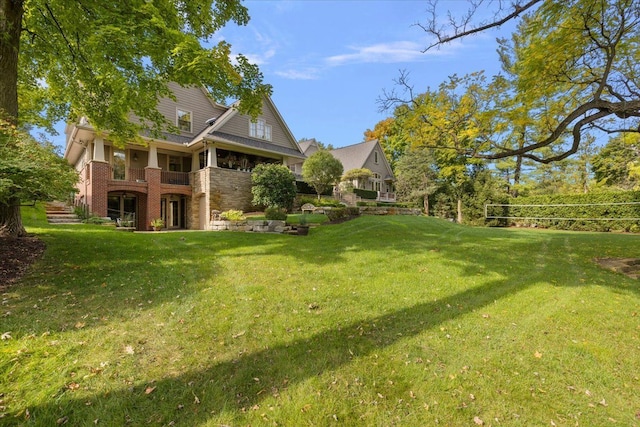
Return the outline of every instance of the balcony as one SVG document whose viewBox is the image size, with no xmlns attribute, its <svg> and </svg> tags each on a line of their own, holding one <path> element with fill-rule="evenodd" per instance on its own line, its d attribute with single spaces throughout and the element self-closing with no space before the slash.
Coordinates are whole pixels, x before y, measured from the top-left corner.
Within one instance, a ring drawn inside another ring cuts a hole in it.
<svg viewBox="0 0 640 427">
<path fill-rule="evenodd" d="M 182 185 L 186 186 L 190 185 L 189 177 L 189 173 L 185 172 L 164 171 L 164 169 L 161 173 L 161 183 L 165 184 Z"/>
<path fill-rule="evenodd" d="M 396 202 L 396 198 L 395 193 L 387 192 L 378 192 L 378 194 L 377 201 L 382 202 Z"/>
<path fill-rule="evenodd" d="M 146 182 L 146 178 L 145 169 L 139 168 L 126 168 L 126 174 L 124 169 L 111 167 L 111 179 L 115 181 L 140 182 Z M 190 183 L 189 172 L 182 172 L 164 171 L 161 171 L 161 183 L 166 184 L 189 186 Z"/>
</svg>

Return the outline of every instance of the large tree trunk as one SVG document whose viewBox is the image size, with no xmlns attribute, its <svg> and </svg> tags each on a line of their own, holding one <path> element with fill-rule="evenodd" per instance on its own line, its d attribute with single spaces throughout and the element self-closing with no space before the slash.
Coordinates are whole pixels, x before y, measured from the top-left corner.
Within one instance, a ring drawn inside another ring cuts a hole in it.
<svg viewBox="0 0 640 427">
<path fill-rule="evenodd" d="M 0 113 L 4 116 L 3 118 L 15 124 L 17 123 L 18 109 L 17 80 L 18 78 L 18 58 L 23 10 L 23 0 L 0 0 Z"/>
<path fill-rule="evenodd" d="M 23 0 L 0 0 L 0 118 L 17 125 L 18 113 L 18 96 L 17 91 L 18 69 L 18 56 L 19 50 L 23 11 Z M 22 237 L 27 234 L 22 223 L 20 211 L 20 199 L 10 196 L 6 203 L 0 203 L 0 236 Z"/>
<path fill-rule="evenodd" d="M 462 198 L 460 197 L 458 197 L 457 202 L 457 223 L 462 224 L 463 217 L 462 214 Z"/>
<path fill-rule="evenodd" d="M 9 200 L 9 204 L 0 204 L 0 237 L 23 237 L 27 235 L 26 231 L 22 223 L 20 207 L 20 200 L 15 198 Z"/>
<path fill-rule="evenodd" d="M 429 216 L 429 198 L 428 200 L 429 195 L 424 195 L 423 198 L 423 204 L 426 217 L 427 216 Z"/>
</svg>

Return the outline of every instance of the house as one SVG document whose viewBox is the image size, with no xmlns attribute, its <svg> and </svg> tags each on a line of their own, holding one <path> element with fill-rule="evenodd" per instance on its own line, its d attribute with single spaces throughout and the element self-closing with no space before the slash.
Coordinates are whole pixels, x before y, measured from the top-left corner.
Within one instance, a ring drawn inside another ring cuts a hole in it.
<svg viewBox="0 0 640 427">
<path fill-rule="evenodd" d="M 354 169 L 364 168 L 368 169 L 373 173 L 372 177 L 365 180 L 358 180 L 352 183 L 354 188 L 378 192 L 376 201 L 387 202 L 396 202 L 393 184 L 395 178 L 392 169 L 385 156 L 381 146 L 378 140 L 367 141 L 331 150 L 331 154 L 336 158 L 342 162 L 345 172 Z"/>
<path fill-rule="evenodd" d="M 353 188 L 377 192 L 377 201 L 386 202 L 396 202 L 393 184 L 395 180 L 393 172 L 385 156 L 381 146 L 377 140 L 371 140 L 331 150 L 330 153 L 342 163 L 345 172 L 354 169 L 365 168 L 371 170 L 373 176 L 365 180 L 360 180 L 352 182 Z M 321 148 L 315 139 L 300 141 L 299 145 L 307 158 Z M 292 159 L 288 165 L 295 174 L 300 181 L 304 159 Z M 343 200 L 351 204 L 356 202 L 352 200 Z M 346 194 L 340 194 L 344 197 L 348 198 Z"/>
<path fill-rule="evenodd" d="M 214 102 L 203 87 L 186 87 L 170 84 L 175 99 L 160 99 L 158 109 L 177 130 L 165 132 L 161 138 L 141 134 L 144 145 L 133 142 L 122 147 L 114 145 L 108 133 L 98 133 L 84 117 L 66 127 L 67 140 L 64 156 L 76 169 L 80 176 L 76 202 L 86 205 L 90 212 L 99 216 L 131 221 L 138 230 L 149 230 L 151 219 L 163 218 L 168 229 L 208 229 L 212 211 L 234 209 L 247 211 L 251 209 L 251 169 L 261 163 L 274 163 L 287 164 L 292 161 L 304 159 L 304 155 L 285 122 L 270 98 L 264 98 L 261 116 L 255 122 L 232 106 L 224 106 Z"/>
</svg>

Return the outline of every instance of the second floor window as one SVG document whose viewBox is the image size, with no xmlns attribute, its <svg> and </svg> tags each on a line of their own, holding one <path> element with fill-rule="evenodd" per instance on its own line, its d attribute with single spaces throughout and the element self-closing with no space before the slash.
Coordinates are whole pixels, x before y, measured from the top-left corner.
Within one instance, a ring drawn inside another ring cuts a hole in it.
<svg viewBox="0 0 640 427">
<path fill-rule="evenodd" d="M 177 127 L 182 131 L 192 133 L 192 113 L 189 111 L 177 109 Z"/>
<path fill-rule="evenodd" d="M 271 125 L 268 125 L 264 119 L 259 119 L 254 122 L 250 122 L 250 136 L 256 138 L 263 139 L 271 141 Z"/>
</svg>

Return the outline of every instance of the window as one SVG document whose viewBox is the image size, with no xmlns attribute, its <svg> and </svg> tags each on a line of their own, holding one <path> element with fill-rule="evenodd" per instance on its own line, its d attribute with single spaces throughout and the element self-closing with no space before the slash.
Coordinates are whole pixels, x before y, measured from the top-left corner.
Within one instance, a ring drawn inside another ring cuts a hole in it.
<svg viewBox="0 0 640 427">
<path fill-rule="evenodd" d="M 272 137 L 271 129 L 272 131 L 271 125 L 268 125 L 264 119 L 259 119 L 254 122 L 250 122 L 250 130 L 249 132 L 251 137 L 263 139 L 271 141 Z"/>
<path fill-rule="evenodd" d="M 374 151 L 374 161 L 377 165 L 379 161 L 378 158 L 378 152 L 376 151 Z"/>
<path fill-rule="evenodd" d="M 192 113 L 189 111 L 177 109 L 177 127 L 182 131 L 192 133 Z"/>
<path fill-rule="evenodd" d="M 113 152 L 112 166 L 113 172 L 113 180 L 125 180 L 125 170 L 126 166 L 125 153 L 123 150 L 114 149 Z"/>
<path fill-rule="evenodd" d="M 374 173 L 373 175 L 372 190 L 377 191 L 381 191 L 381 177 L 378 173 Z"/>
</svg>

